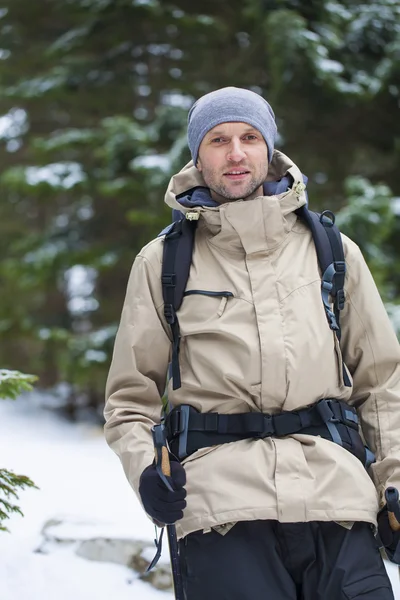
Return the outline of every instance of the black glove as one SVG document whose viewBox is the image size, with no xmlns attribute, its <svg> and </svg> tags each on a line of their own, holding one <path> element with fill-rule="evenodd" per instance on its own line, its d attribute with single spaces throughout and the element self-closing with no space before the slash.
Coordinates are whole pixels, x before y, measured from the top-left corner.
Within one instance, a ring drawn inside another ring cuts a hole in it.
<svg viewBox="0 0 400 600">
<path fill-rule="evenodd" d="M 140 479 L 139 488 L 139 492 L 144 507 L 148 515 L 161 524 L 172 524 L 183 517 L 183 511 L 186 506 L 186 491 L 184 487 L 186 480 L 186 474 L 184 469 L 180 463 L 175 461 L 171 461 L 171 476 L 168 480 L 175 491 L 169 491 L 157 472 L 155 465 L 153 464 L 147 467 L 143 472 Z"/>
<path fill-rule="evenodd" d="M 393 531 L 390 525 L 389 520 L 387 507 L 386 505 L 378 512 L 378 529 L 379 537 L 389 559 L 391 561 L 397 564 L 400 564 L 400 531 Z"/>
</svg>

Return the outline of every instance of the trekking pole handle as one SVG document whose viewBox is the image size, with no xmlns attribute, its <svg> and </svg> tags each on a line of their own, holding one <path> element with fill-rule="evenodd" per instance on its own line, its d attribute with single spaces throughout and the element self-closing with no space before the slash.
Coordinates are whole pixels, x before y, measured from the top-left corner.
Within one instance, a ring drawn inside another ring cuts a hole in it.
<svg viewBox="0 0 400 600">
<path fill-rule="evenodd" d="M 400 514 L 399 493 L 397 489 L 393 487 L 388 487 L 385 492 L 385 497 L 387 505 L 389 523 L 391 527 L 392 531 L 400 531 Z"/>
<path fill-rule="evenodd" d="M 155 464 L 157 472 L 169 491 L 174 491 L 169 479 L 171 476 L 171 471 L 169 455 L 169 451 L 167 445 L 164 425 L 161 422 L 161 424 L 153 426 L 151 430 L 152 431 L 155 456 Z"/>
<path fill-rule="evenodd" d="M 169 491 L 174 491 L 171 482 L 171 471 L 169 455 L 164 424 L 160 423 L 159 425 L 154 425 L 151 430 L 153 438 L 155 457 L 155 465 L 158 474 Z M 171 569 L 172 570 L 175 600 L 184 600 L 184 595 L 182 577 L 180 568 L 179 549 L 175 525 L 171 524 L 167 524 L 166 526 L 170 551 Z M 158 558 L 161 552 L 161 545 L 158 552 Z"/>
</svg>

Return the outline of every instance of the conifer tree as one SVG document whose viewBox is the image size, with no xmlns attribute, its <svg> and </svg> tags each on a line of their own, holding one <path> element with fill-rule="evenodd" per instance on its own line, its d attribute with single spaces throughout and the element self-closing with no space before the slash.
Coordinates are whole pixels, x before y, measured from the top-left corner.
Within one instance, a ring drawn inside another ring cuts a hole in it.
<svg viewBox="0 0 400 600">
<path fill-rule="evenodd" d="M 11 515 L 17 513 L 23 516 L 23 514 L 17 503 L 19 497 L 17 492 L 26 488 L 36 487 L 29 477 L 22 475 L 18 475 L 13 472 L 1 467 L 0 470 L 0 531 L 8 531 L 5 522 Z M 16 399 L 20 392 L 31 390 L 31 384 L 35 381 L 36 377 L 29 375 L 23 374 L 17 371 L 11 371 L 0 368 L 0 399 Z"/>
<path fill-rule="evenodd" d="M 39 384 L 48 388 L 63 380 L 70 385 L 66 401 L 72 417 L 79 406 L 91 406 L 101 413 L 106 375 L 130 267 L 137 252 L 169 222 L 170 214 L 162 202 L 169 177 L 190 159 L 185 144 L 186 114 L 194 98 L 225 85 L 245 86 L 263 94 L 275 108 L 280 136 L 276 146 L 289 155 L 309 178 L 308 186 L 311 209 L 343 209 L 352 194 L 347 178 L 361 177 L 372 188 L 383 183 L 394 197 L 400 196 L 398 166 L 400 159 L 400 120 L 398 116 L 400 93 L 400 5 L 392 0 L 361 3 L 357 0 L 233 0 L 229 2 L 169 0 L 44 0 L 40 2 L 4 0 L 0 14 L 2 45 L 0 57 L 0 156 L 2 167 L 0 178 L 0 291 L 0 363 L 12 369 L 21 363 L 40 376 Z M 385 252 L 393 264 L 390 302 L 396 303 L 400 294 L 398 217 L 391 222 L 391 232 L 385 240 Z M 379 281 L 383 261 L 371 261 Z"/>
</svg>

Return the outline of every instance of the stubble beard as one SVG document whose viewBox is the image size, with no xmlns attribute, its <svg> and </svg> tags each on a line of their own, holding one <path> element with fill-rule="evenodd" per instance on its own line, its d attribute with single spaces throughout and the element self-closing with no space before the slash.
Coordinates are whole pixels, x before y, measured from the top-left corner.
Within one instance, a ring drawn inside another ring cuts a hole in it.
<svg viewBox="0 0 400 600">
<path fill-rule="evenodd" d="M 222 182 L 216 172 L 209 170 L 203 172 L 203 177 L 205 182 L 213 193 L 228 202 L 242 199 L 245 200 L 251 196 L 264 182 L 267 176 L 267 171 L 258 177 L 252 176 L 250 181 L 247 183 L 245 188 L 240 191 L 235 192 L 233 187 L 229 187 Z"/>
</svg>

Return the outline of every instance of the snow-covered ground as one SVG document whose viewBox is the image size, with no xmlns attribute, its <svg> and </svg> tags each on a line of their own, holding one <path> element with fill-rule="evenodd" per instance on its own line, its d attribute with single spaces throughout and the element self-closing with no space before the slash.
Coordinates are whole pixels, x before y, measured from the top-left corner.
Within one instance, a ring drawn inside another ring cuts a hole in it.
<svg viewBox="0 0 400 600">
<path fill-rule="evenodd" d="M 47 554 L 35 552 L 42 542 L 41 529 L 46 522 L 52 519 L 64 521 L 63 533 L 75 537 L 77 527 L 85 532 L 92 531 L 93 537 L 102 536 L 153 541 L 154 530 L 126 481 L 118 460 L 105 444 L 101 429 L 86 424 L 72 425 L 37 406 L 37 398 L 31 395 L 16 402 L 0 401 L 0 465 L 16 472 L 30 476 L 41 489 L 21 492 L 20 501 L 25 517 L 14 516 L 7 524 L 12 534 L 0 533 L 0 600 L 109 600 L 113 598 L 120 600 L 173 600 L 170 593 L 158 591 L 135 577 L 132 571 L 125 567 L 103 562 L 93 562 L 76 556 L 70 546 L 55 548 Z M 399 574 L 397 567 L 388 563 L 388 569 L 397 600 L 400 600 Z M 167 552 L 163 556 L 167 561 Z"/>
<path fill-rule="evenodd" d="M 23 491 L 20 495 L 20 505 L 26 517 L 15 516 L 6 523 L 12 534 L 0 533 L 0 600 L 109 600 L 113 598 L 120 600 L 172 600 L 173 594 L 156 590 L 147 583 L 142 582 L 126 567 L 104 562 L 93 562 L 75 555 L 71 546 L 56 548 L 47 554 L 34 552 L 42 542 L 41 529 L 50 518 L 65 521 L 64 534 L 76 535 L 76 522 L 81 523 L 82 530 L 91 530 L 94 537 L 100 536 L 153 541 L 154 528 L 143 512 L 133 492 L 128 485 L 118 460 L 106 445 L 101 428 L 89 425 L 72 425 L 53 414 L 37 407 L 35 397 L 30 396 L 16 401 L 0 401 L 0 466 L 31 477 L 40 489 Z"/>
</svg>

